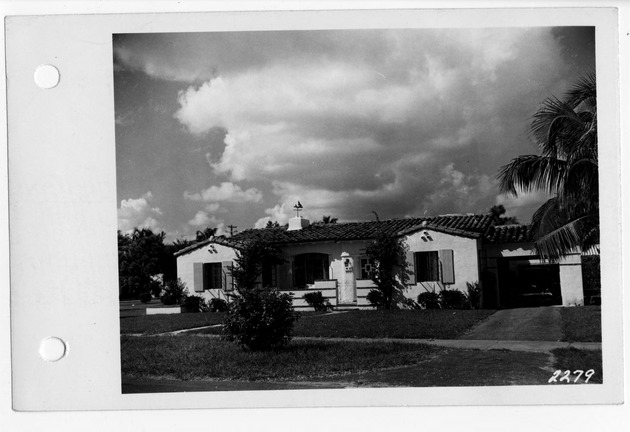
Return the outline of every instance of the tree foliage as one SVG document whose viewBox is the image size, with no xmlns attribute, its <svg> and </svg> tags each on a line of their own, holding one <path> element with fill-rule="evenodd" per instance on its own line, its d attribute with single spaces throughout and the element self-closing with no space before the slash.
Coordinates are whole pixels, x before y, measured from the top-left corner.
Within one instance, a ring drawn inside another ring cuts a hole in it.
<svg viewBox="0 0 630 432">
<path fill-rule="evenodd" d="M 374 261 L 374 269 L 370 276 L 383 296 L 383 307 L 390 310 L 396 290 L 405 285 L 409 278 L 408 264 L 406 260 L 407 253 L 409 249 L 404 239 L 381 230 L 376 237 L 373 243 L 369 244 L 366 249 L 366 255 Z"/>
<path fill-rule="evenodd" d="M 281 252 L 277 247 L 261 239 L 254 239 L 244 242 L 236 252 L 235 263 L 231 270 L 236 289 L 240 292 L 254 289 L 257 285 L 263 269 L 263 265 L 278 265 L 285 262 Z"/>
<path fill-rule="evenodd" d="M 591 73 L 579 79 L 562 100 L 552 97 L 546 99 L 533 117 L 531 131 L 541 153 L 537 155 L 524 155 L 514 159 L 500 170 L 499 177 L 502 192 L 514 194 L 541 191 L 553 196 L 537 210 L 532 218 L 532 227 L 535 237 L 535 248 L 543 259 L 554 261 L 578 248 L 586 251 L 599 244 L 599 207 L 596 84 L 595 75 Z"/>
<path fill-rule="evenodd" d="M 502 205 L 495 205 L 490 208 L 490 213 L 493 217 L 494 221 L 497 226 L 503 225 L 518 224 L 518 221 L 516 217 L 506 217 L 502 216 L 506 213 L 506 208 Z"/>
<path fill-rule="evenodd" d="M 177 239 L 172 243 L 164 243 L 165 232 L 155 233 L 148 229 L 135 228 L 131 233 L 123 233 L 118 230 L 119 286 L 119 298 L 124 299 L 136 299 L 142 293 L 150 292 L 157 297 L 162 289 L 162 284 L 157 281 L 157 275 L 162 275 L 161 278 L 164 283 L 177 279 L 177 274 L 175 253 L 195 243 L 196 240 Z"/>
<path fill-rule="evenodd" d="M 217 228 L 215 228 L 208 227 L 203 230 L 198 230 L 196 233 L 196 237 L 195 241 L 199 242 L 210 238 L 214 236 L 216 232 Z"/>
<path fill-rule="evenodd" d="M 168 281 L 177 279 L 177 262 L 176 258 L 174 254 L 179 251 L 197 242 L 197 240 L 178 239 L 171 243 L 167 243 L 164 245 L 165 255 L 161 271 L 163 273 L 165 282 Z"/>
<path fill-rule="evenodd" d="M 124 299 L 137 299 L 141 293 L 151 292 L 158 297 L 162 285 L 156 280 L 156 276 L 163 273 L 164 264 L 167 258 L 163 241 L 165 236 L 165 232 L 155 233 L 148 229 L 140 229 L 136 228 L 130 234 L 124 234 L 118 231 L 119 284 L 119 298 Z"/>
</svg>

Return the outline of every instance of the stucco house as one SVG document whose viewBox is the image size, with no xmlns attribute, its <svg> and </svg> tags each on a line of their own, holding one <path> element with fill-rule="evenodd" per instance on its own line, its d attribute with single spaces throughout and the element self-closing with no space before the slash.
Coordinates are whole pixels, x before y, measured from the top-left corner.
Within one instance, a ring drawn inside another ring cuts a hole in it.
<svg viewBox="0 0 630 432">
<path fill-rule="evenodd" d="M 576 253 L 555 264 L 544 263 L 535 255 L 529 227 L 524 225 L 494 226 L 494 218 L 488 214 L 481 215 L 467 214 L 361 222 L 325 224 L 321 223 L 310 224 L 307 218 L 299 216 L 290 219 L 288 227 L 245 230 L 231 237 L 218 236 L 199 242 L 176 253 L 178 277 L 196 294 L 209 299 L 213 297 L 225 298 L 225 293 L 234 290 L 230 270 L 240 243 L 252 238 L 262 238 L 278 246 L 287 262 L 281 265 L 264 267 L 260 282 L 262 286 L 292 293 L 295 308 L 308 307 L 302 296 L 309 291 L 320 291 L 333 307 L 369 307 L 366 295 L 376 286 L 368 277 L 372 264 L 365 254 L 366 246 L 372 242 L 378 232 L 384 231 L 404 238 L 409 248 L 407 259 L 412 274 L 407 284 L 401 291 L 401 295 L 415 300 L 421 292 L 454 289 L 466 292 L 468 282 L 481 282 L 484 307 L 501 308 L 536 304 L 579 305 L 584 303 L 581 268 L 581 255 Z"/>
</svg>

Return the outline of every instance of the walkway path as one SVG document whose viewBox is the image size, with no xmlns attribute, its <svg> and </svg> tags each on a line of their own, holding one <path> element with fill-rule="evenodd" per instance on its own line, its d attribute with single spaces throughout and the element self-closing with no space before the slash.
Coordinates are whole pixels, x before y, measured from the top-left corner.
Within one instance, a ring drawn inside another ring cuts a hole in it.
<svg viewBox="0 0 630 432">
<path fill-rule="evenodd" d="M 534 308 L 523 308 L 499 310 L 458 339 L 477 340 L 528 341 L 560 341 L 563 337 L 561 326 L 560 308 L 552 307 L 538 307 Z"/>
<path fill-rule="evenodd" d="M 449 348 L 487 351 L 496 350 L 518 351 L 522 352 L 541 353 L 549 353 L 553 350 L 559 348 L 573 348 L 591 350 L 601 350 L 601 343 L 597 342 L 575 342 L 528 340 L 489 340 L 467 339 L 422 339 L 400 338 L 331 338 L 309 337 L 293 337 L 293 340 L 302 341 L 313 341 L 347 343 L 380 343 L 378 342 L 413 344 L 422 344 L 438 346 Z M 124 336 L 141 337 L 173 336 L 185 334 L 186 330 L 180 330 L 175 332 L 150 335 L 138 334 L 128 334 Z M 219 335 L 194 333 L 193 335 L 198 337 L 215 338 L 222 337 Z"/>
<path fill-rule="evenodd" d="M 573 342 L 551 341 L 517 340 L 468 340 L 458 339 L 452 340 L 430 339 L 417 339 L 383 338 L 368 339 L 356 338 L 326 338 L 304 337 L 294 337 L 293 340 L 305 340 L 349 343 L 350 342 L 361 342 L 365 343 L 380 342 L 417 344 L 424 344 L 459 349 L 467 349 L 487 351 L 494 350 L 502 350 L 543 353 L 548 353 L 557 348 L 573 348 L 593 350 L 601 350 L 601 343 L 591 342 Z"/>
</svg>

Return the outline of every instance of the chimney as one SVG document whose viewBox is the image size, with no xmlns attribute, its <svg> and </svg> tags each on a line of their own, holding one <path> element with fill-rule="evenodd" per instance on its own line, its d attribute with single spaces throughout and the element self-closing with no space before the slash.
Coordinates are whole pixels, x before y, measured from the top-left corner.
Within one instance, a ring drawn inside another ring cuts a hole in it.
<svg viewBox="0 0 630 432">
<path fill-rule="evenodd" d="M 290 218 L 289 221 L 288 231 L 300 230 L 310 225 L 310 221 L 300 216 L 295 216 L 297 217 Z"/>
</svg>

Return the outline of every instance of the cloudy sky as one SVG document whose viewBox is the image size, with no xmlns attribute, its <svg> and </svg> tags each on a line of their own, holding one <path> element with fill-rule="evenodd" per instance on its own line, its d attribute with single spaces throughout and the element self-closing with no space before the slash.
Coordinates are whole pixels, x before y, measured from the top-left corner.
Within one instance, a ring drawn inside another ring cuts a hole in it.
<svg viewBox="0 0 630 432">
<path fill-rule="evenodd" d="M 312 222 L 330 214 L 342 221 L 373 220 L 375 210 L 381 219 L 454 213 L 484 213 L 494 204 L 502 204 L 524 224 L 545 197 L 537 195 L 513 197 L 499 195 L 496 176 L 499 169 L 517 155 L 538 153 L 528 133 L 530 117 L 546 96 L 561 96 L 578 76 L 594 69 L 594 28 L 541 28 L 365 30 L 153 34 L 114 35 L 114 66 L 118 212 L 119 227 L 123 232 L 139 226 L 167 232 L 168 239 L 193 237 L 196 231 L 211 225 L 223 232 L 230 223 L 240 230 L 266 224 L 270 220 L 284 224 L 294 214 L 292 207 L 299 199 Z"/>
</svg>

